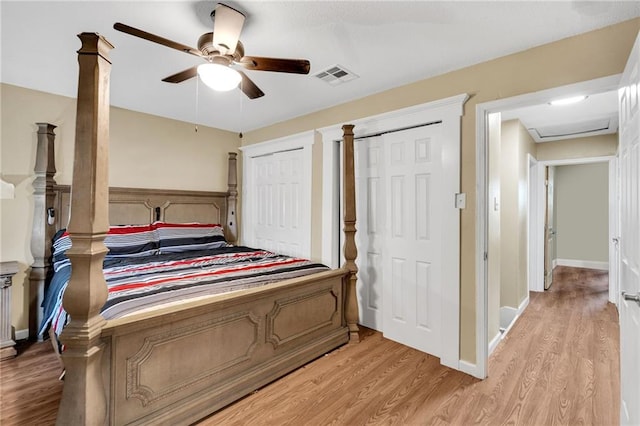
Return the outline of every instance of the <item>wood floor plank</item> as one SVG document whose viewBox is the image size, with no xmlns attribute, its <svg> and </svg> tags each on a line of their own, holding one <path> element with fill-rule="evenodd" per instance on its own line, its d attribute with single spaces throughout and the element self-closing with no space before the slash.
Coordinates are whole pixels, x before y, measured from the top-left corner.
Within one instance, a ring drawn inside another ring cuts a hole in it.
<svg viewBox="0 0 640 426">
<path fill-rule="evenodd" d="M 364 328 L 361 343 L 343 346 L 202 420 L 199 425 L 445 425 L 613 425 L 619 423 L 619 334 L 617 309 L 608 302 L 608 278 L 606 272 L 576 268 L 558 267 L 554 272 L 554 285 L 545 293 L 531 293 L 529 306 L 497 347 L 489 360 L 489 377 L 483 381 L 440 365 L 439 359 L 386 339 L 379 333 Z M 0 363 L 0 425 L 54 425 L 63 383 L 57 380 L 61 366 L 48 342 L 36 344 L 20 343 L 18 358 Z"/>
<path fill-rule="evenodd" d="M 38 343 L 24 342 L 19 342 L 17 346 L 18 356 L 13 359 L 0 362 L 0 422 L 3 426 L 24 425 L 54 425 L 57 414 L 59 401 L 62 393 L 62 382 L 58 380 L 60 372 L 60 363 L 49 342 Z"/>
</svg>

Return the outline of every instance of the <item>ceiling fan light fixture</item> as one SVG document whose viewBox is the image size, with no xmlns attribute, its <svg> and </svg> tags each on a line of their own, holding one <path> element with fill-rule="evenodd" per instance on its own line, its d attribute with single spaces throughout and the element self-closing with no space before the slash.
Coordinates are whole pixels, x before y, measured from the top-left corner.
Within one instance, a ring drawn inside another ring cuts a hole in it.
<svg viewBox="0 0 640 426">
<path fill-rule="evenodd" d="M 205 63 L 207 64 L 202 64 L 197 67 L 197 72 L 201 80 L 210 88 L 217 91 L 228 91 L 237 87 L 242 79 L 241 75 L 235 70 L 227 66 L 213 63 Z"/>
</svg>

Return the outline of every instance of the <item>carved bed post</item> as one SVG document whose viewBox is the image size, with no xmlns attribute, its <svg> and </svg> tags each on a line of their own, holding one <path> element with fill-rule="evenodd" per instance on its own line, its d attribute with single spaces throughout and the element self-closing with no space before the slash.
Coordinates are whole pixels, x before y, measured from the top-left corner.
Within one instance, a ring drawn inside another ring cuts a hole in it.
<svg viewBox="0 0 640 426">
<path fill-rule="evenodd" d="M 107 250 L 103 242 L 109 228 L 108 211 L 109 77 L 111 65 L 107 55 L 113 46 L 100 35 L 93 33 L 80 33 L 82 46 L 78 52 L 79 72 L 76 126 L 75 153 L 72 186 L 71 217 L 68 229 L 73 245 L 67 252 L 72 264 L 72 274 L 64 294 L 63 306 L 72 319 L 61 334 L 61 342 L 66 345 L 62 356 L 66 370 L 63 392 L 57 419 L 58 425 L 104 425 L 107 415 L 105 391 L 102 382 L 101 360 L 103 348 L 100 338 L 102 329 L 106 322 L 99 313 L 107 298 L 108 292 L 103 273 L 103 260 Z"/>
<path fill-rule="evenodd" d="M 237 153 L 233 152 L 229 152 L 228 165 L 228 192 L 227 209 L 228 207 L 227 216 L 227 229 L 229 233 L 227 237 L 228 242 L 234 244 L 237 242 L 237 213 L 236 209 L 237 205 Z"/>
<path fill-rule="evenodd" d="M 51 253 L 51 242 L 56 228 L 48 224 L 47 217 L 47 209 L 53 208 L 55 195 L 53 189 L 56 184 L 54 177 L 56 172 L 54 147 L 55 135 L 54 130 L 57 126 L 47 123 L 36 123 L 38 127 L 37 138 L 36 160 L 34 170 L 36 176 L 32 185 L 34 189 L 34 214 L 31 241 L 31 251 L 34 259 L 29 276 L 30 283 L 29 296 L 29 334 L 30 338 L 36 337 L 43 315 L 41 306 L 44 296 L 45 281 L 50 269 L 49 260 Z M 39 336 L 38 341 L 43 339 Z"/>
<path fill-rule="evenodd" d="M 344 249 L 345 264 L 342 266 L 350 272 L 346 282 L 346 288 L 345 305 L 346 303 L 345 315 L 350 335 L 350 342 L 355 343 L 359 342 L 358 313 L 358 306 L 356 290 L 357 276 L 358 269 L 355 262 L 357 255 L 357 249 L 355 241 L 356 223 L 355 184 L 354 159 L 354 136 L 353 129 L 354 125 L 348 124 L 342 126 L 343 132 L 343 148 L 344 198 L 344 232 L 345 236 Z"/>
</svg>

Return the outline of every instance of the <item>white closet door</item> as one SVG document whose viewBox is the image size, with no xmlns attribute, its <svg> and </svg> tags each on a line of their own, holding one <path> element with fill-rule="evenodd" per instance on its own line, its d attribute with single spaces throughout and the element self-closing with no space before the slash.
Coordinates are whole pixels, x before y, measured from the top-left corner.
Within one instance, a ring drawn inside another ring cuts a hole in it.
<svg viewBox="0 0 640 426">
<path fill-rule="evenodd" d="M 384 242 L 385 252 L 383 266 L 384 336 L 433 355 L 439 356 L 441 348 L 441 293 L 442 277 L 441 250 L 443 234 L 442 223 L 443 209 L 441 147 L 441 125 L 432 125 L 404 131 L 391 133 L 384 136 L 386 167 L 386 181 L 388 230 Z M 453 205 L 453 193 L 449 202 Z"/>
<path fill-rule="evenodd" d="M 255 179 L 253 183 L 255 188 L 254 210 L 254 240 L 257 247 L 292 256 L 304 256 L 301 245 L 304 240 L 303 229 L 301 225 L 301 219 L 309 215 L 308 209 L 302 199 L 301 194 L 303 175 L 301 168 L 302 162 L 302 149 L 282 152 L 255 158 Z"/>
<path fill-rule="evenodd" d="M 274 155 L 268 155 L 255 159 L 255 179 L 254 186 L 255 188 L 254 215 L 253 219 L 255 232 L 254 235 L 254 244 L 258 247 L 273 251 L 276 247 L 275 236 L 274 204 L 276 204 L 275 195 L 275 169 L 277 164 Z"/>
<path fill-rule="evenodd" d="M 385 201 L 384 168 L 384 154 L 381 136 L 366 139 L 356 140 L 355 145 L 356 210 L 359 214 L 356 235 L 356 243 L 359 251 L 356 262 L 359 270 L 357 285 L 359 313 L 360 323 L 365 326 L 383 332 L 382 279 L 382 261 L 383 257 Z"/>
<path fill-rule="evenodd" d="M 441 189 L 443 181 L 441 146 L 441 124 L 390 133 L 356 141 L 356 197 L 358 216 L 358 231 L 356 235 L 359 254 L 357 260 L 359 269 L 358 290 L 360 321 L 363 325 L 383 332 L 385 337 L 437 356 L 441 350 L 441 286 L 443 281 L 441 255 L 444 222 L 442 218 L 445 211 L 453 206 L 453 193 L 446 204 L 445 195 Z"/>
</svg>

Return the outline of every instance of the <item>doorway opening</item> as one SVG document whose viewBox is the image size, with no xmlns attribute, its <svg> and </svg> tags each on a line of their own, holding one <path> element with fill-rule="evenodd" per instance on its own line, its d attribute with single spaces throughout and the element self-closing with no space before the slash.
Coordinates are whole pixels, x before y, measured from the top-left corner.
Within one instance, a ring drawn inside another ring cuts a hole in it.
<svg viewBox="0 0 640 426">
<path fill-rule="evenodd" d="M 545 173 L 547 166 L 566 163 L 605 161 L 609 163 L 608 176 L 615 175 L 615 155 L 617 143 L 616 128 L 609 137 L 610 141 L 590 146 L 583 141 L 575 142 L 575 137 L 564 123 L 556 123 L 552 126 L 526 126 L 517 114 L 526 108 L 538 105 L 547 105 L 551 100 L 579 93 L 594 97 L 617 89 L 619 75 L 604 78 L 477 105 L 477 224 L 476 288 L 477 292 L 476 367 L 472 374 L 481 378 L 487 377 L 487 363 L 489 354 L 509 327 L 527 305 L 529 291 L 544 291 L 544 268 L 546 185 Z M 499 163 L 511 166 L 518 162 L 517 171 L 511 171 L 508 193 L 500 191 L 500 174 L 496 175 L 491 153 L 493 149 L 491 124 L 497 121 L 504 130 L 503 122 L 512 126 L 506 132 L 515 135 L 516 146 L 500 144 L 506 150 L 498 152 Z M 518 284 L 507 310 L 500 311 L 503 290 L 496 278 L 496 266 L 491 262 L 492 255 L 505 263 L 510 259 L 511 275 Z M 518 236 L 510 241 L 492 234 L 496 219 L 504 227 L 497 232 L 513 237 L 513 230 L 517 230 Z M 613 227 L 607 226 L 609 253 L 613 251 Z M 559 134 L 559 128 L 563 133 L 556 144 L 545 138 Z M 496 212 L 506 212 L 501 216 L 511 216 L 512 223 L 502 221 Z M 616 282 L 611 281 L 610 292 L 615 295 Z M 614 204 L 610 199 L 616 195 L 609 190 L 611 196 L 607 205 L 612 209 Z M 497 120 L 491 117 L 497 113 L 501 117 Z M 614 112 L 617 123 L 617 103 Z M 613 182 L 609 187 L 615 189 Z M 611 219 L 618 215 L 614 212 Z"/>
</svg>

